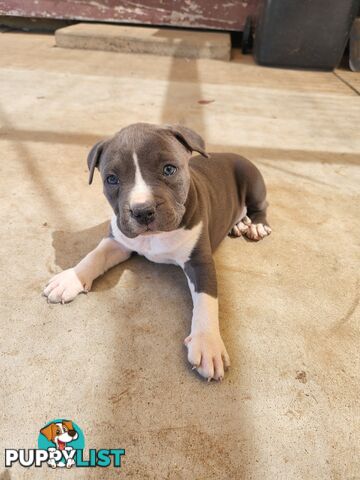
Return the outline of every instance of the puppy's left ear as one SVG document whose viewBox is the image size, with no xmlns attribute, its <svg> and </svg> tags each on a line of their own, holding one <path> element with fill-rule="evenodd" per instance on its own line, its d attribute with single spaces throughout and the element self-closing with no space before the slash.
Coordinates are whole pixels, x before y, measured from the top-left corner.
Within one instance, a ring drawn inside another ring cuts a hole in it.
<svg viewBox="0 0 360 480">
<path fill-rule="evenodd" d="M 92 183 L 95 169 L 99 167 L 99 163 L 101 155 L 102 154 L 105 143 L 105 141 L 99 141 L 92 147 L 88 155 L 87 160 L 88 167 L 89 171 L 89 185 Z"/>
<path fill-rule="evenodd" d="M 205 151 L 205 143 L 202 137 L 192 130 L 191 129 L 181 125 L 168 125 L 164 127 L 170 131 L 179 142 L 190 152 L 196 151 L 206 158 L 209 158 L 209 154 Z"/>
<path fill-rule="evenodd" d="M 68 430 L 74 430 L 73 426 L 72 421 L 67 420 L 63 420 L 62 423 L 66 426 Z"/>
</svg>

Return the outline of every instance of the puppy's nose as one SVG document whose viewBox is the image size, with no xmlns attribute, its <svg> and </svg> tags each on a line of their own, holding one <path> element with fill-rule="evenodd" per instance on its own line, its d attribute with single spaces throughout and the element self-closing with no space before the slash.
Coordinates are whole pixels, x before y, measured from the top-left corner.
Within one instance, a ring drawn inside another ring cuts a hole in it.
<svg viewBox="0 0 360 480">
<path fill-rule="evenodd" d="M 74 430 L 68 430 L 68 434 L 72 437 L 74 437 L 76 435 L 76 431 Z"/>
<path fill-rule="evenodd" d="M 130 211 L 130 212 L 132 216 L 139 224 L 146 225 L 150 223 L 154 220 L 155 216 L 155 206 L 151 203 L 144 203 L 142 204 L 137 204 L 132 207 Z"/>
</svg>

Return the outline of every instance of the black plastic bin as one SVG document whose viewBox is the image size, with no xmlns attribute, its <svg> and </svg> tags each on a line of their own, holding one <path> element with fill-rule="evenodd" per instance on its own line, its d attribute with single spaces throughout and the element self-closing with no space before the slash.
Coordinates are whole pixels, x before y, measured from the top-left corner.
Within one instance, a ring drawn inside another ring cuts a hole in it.
<svg viewBox="0 0 360 480">
<path fill-rule="evenodd" d="M 255 57 L 258 63 L 263 65 L 296 68 L 331 70 L 339 64 L 345 48 L 353 22 L 359 8 L 360 0 L 265 0 L 262 9 L 255 32 Z"/>
</svg>

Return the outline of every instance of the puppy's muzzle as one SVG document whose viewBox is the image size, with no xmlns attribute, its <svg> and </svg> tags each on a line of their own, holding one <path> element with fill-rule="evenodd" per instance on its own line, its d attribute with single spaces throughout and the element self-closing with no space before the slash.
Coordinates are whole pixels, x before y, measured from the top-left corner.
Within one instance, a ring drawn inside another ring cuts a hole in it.
<svg viewBox="0 0 360 480">
<path fill-rule="evenodd" d="M 152 203 L 144 203 L 140 204 L 134 204 L 130 210 L 130 212 L 131 216 L 135 219 L 138 224 L 143 225 L 147 225 L 154 221 L 155 220 L 156 210 L 155 205 Z"/>
</svg>

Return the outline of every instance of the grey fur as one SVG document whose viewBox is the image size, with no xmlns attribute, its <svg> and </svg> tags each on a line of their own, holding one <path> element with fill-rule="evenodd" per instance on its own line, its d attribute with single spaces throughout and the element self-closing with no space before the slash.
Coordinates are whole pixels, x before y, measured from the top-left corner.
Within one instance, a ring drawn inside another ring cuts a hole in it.
<svg viewBox="0 0 360 480">
<path fill-rule="evenodd" d="M 89 183 L 91 183 L 95 168 L 99 169 L 104 182 L 104 193 L 116 215 L 118 227 L 126 236 L 133 238 L 148 230 L 161 231 L 170 231 L 182 227 L 190 229 L 202 221 L 203 229 L 199 239 L 183 269 L 197 292 L 204 292 L 216 298 L 217 292 L 216 273 L 212 254 L 240 218 L 241 212 L 247 207 L 247 214 L 253 222 L 267 225 L 266 214 L 267 205 L 265 183 L 258 169 L 248 160 L 238 155 L 226 153 L 207 154 L 204 141 L 200 136 L 189 128 L 177 125 L 171 126 L 159 126 L 140 123 L 126 127 L 109 139 L 98 143 L 91 149 L 88 159 L 89 172 Z M 135 170 L 132 154 L 137 153 L 142 174 L 146 183 L 150 185 L 154 194 L 154 205 L 156 216 L 152 226 L 140 225 L 131 217 L 128 197 L 135 180 Z M 175 176 L 166 179 L 162 175 L 162 166 L 168 163 L 173 164 L 178 168 Z M 118 186 L 108 185 L 105 180 L 110 173 L 116 174 L 120 182 Z M 198 152 L 202 155 L 190 158 L 193 151 Z"/>
</svg>

